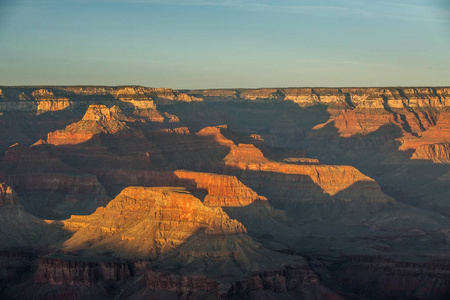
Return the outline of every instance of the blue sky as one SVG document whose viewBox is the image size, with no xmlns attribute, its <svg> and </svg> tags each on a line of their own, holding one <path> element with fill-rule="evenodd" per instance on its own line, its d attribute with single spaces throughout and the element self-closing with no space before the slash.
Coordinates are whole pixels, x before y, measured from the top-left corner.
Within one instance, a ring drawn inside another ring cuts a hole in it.
<svg viewBox="0 0 450 300">
<path fill-rule="evenodd" d="M 308 0 L 93 0 L 0 0 L 0 85 L 42 84 L 63 85 L 125 85 L 132 84 L 156 87 L 192 88 L 272 87 L 309 86 L 379 86 L 450 85 L 450 6 L 448 0 L 403 0 L 385 1 L 351 0 L 338 1 Z"/>
</svg>

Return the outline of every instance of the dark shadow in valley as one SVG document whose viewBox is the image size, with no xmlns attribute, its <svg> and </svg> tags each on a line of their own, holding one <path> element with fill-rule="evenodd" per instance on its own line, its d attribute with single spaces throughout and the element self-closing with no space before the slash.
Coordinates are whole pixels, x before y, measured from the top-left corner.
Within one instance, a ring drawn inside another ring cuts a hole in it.
<svg viewBox="0 0 450 300">
<path fill-rule="evenodd" d="M 352 165 L 365 174 L 376 180 L 381 186 L 383 191 L 397 200 L 412 205 L 420 205 L 427 193 L 426 186 L 434 182 L 450 169 L 444 164 L 423 163 L 410 159 L 413 151 L 400 151 L 401 142 L 395 139 L 402 137 L 402 130 L 394 125 L 383 125 L 375 131 L 366 135 L 358 134 L 348 137 L 341 137 L 335 125 L 331 123 L 321 129 L 310 132 L 305 140 L 301 142 L 301 147 L 305 149 L 322 163 Z"/>
<path fill-rule="evenodd" d="M 329 115 L 326 110 L 326 106 L 318 105 L 310 106 L 302 108 L 295 103 L 290 101 L 270 103 L 235 102 L 226 103 L 228 102 L 186 103 L 160 106 L 159 104 L 158 109 L 162 111 L 166 111 L 179 117 L 180 121 L 195 132 L 205 127 L 226 124 L 233 131 L 239 133 L 252 133 L 265 134 L 269 133 L 275 129 L 293 125 L 297 129 L 306 132 L 318 124 L 325 122 L 329 119 Z"/>
</svg>

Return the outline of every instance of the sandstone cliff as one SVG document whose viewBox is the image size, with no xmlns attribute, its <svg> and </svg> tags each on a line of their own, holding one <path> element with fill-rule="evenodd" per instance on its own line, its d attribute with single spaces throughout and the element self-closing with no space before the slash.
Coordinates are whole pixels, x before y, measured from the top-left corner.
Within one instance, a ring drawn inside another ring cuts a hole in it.
<svg viewBox="0 0 450 300">
<path fill-rule="evenodd" d="M 188 92 L 188 94 L 207 101 L 256 101 L 260 102 L 275 101 L 292 101 L 301 105 L 329 104 L 338 105 L 345 107 L 364 108 L 379 108 L 383 109 L 386 105 L 392 108 L 402 108 L 406 106 L 415 107 L 446 107 L 450 105 L 449 98 L 450 91 L 449 88 L 341 88 L 287 88 L 285 89 L 251 89 L 229 90 L 197 90 Z"/>
<path fill-rule="evenodd" d="M 56 107 L 87 107 L 86 103 L 92 102 L 92 96 L 98 102 L 104 104 L 119 103 L 121 107 L 125 107 L 128 103 L 139 109 L 155 108 L 153 102 L 160 104 L 165 104 L 183 102 L 216 102 L 220 101 L 237 102 L 247 101 L 258 102 L 270 102 L 291 101 L 303 106 L 320 104 L 331 105 L 353 108 L 379 108 L 432 107 L 441 108 L 450 106 L 450 91 L 448 87 L 436 88 L 297 88 L 275 89 L 250 89 L 206 90 L 178 91 L 166 88 L 159 89 L 135 86 L 121 87 L 108 87 L 98 86 L 84 87 L 1 87 L 1 110 L 5 111 L 25 109 L 34 110 L 44 100 L 43 111 L 51 109 L 52 102 L 62 102 L 67 104 L 56 105 Z"/>
</svg>

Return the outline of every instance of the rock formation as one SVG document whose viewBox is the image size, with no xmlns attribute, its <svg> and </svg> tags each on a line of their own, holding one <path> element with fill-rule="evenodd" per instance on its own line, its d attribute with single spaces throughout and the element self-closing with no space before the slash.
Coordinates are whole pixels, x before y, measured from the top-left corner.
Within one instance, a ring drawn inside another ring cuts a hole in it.
<svg viewBox="0 0 450 300">
<path fill-rule="evenodd" d="M 418 147 L 412 155 L 411 159 L 420 160 L 427 160 L 432 161 L 436 163 L 450 163 L 450 144 L 430 144 L 428 145 L 423 145 Z"/>
<path fill-rule="evenodd" d="M 242 224 L 229 218 L 219 207 L 211 208 L 203 205 L 201 201 L 182 189 L 170 188 L 157 188 L 129 187 L 124 190 L 104 208 L 100 206 L 95 213 L 89 216 L 75 216 L 63 222 L 65 229 L 75 232 L 74 236 L 65 243 L 65 251 L 91 251 L 112 252 L 122 257 L 148 258 L 155 257 L 176 247 L 197 231 L 210 235 L 219 234 L 238 234 L 247 232 Z"/>
<path fill-rule="evenodd" d="M 124 121 L 126 120 L 121 110 L 116 106 L 114 106 L 110 109 L 103 105 L 90 105 L 82 120 L 65 128 L 64 130 L 59 130 L 48 135 L 47 142 L 50 144 L 58 145 L 73 144 L 81 144 L 90 140 L 95 136 L 102 133 L 107 134 L 114 134 L 125 135 L 131 131 Z"/>
</svg>

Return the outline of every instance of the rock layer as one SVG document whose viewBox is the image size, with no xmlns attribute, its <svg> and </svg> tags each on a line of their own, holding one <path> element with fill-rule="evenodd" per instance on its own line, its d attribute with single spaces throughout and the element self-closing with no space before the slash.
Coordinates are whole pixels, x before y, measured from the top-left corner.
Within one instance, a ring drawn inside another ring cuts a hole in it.
<svg viewBox="0 0 450 300">
<path fill-rule="evenodd" d="M 432 144 L 428 145 L 423 145 L 418 147 L 412 155 L 411 159 L 420 160 L 428 160 L 437 163 L 450 163 L 450 144 Z"/>
</svg>

